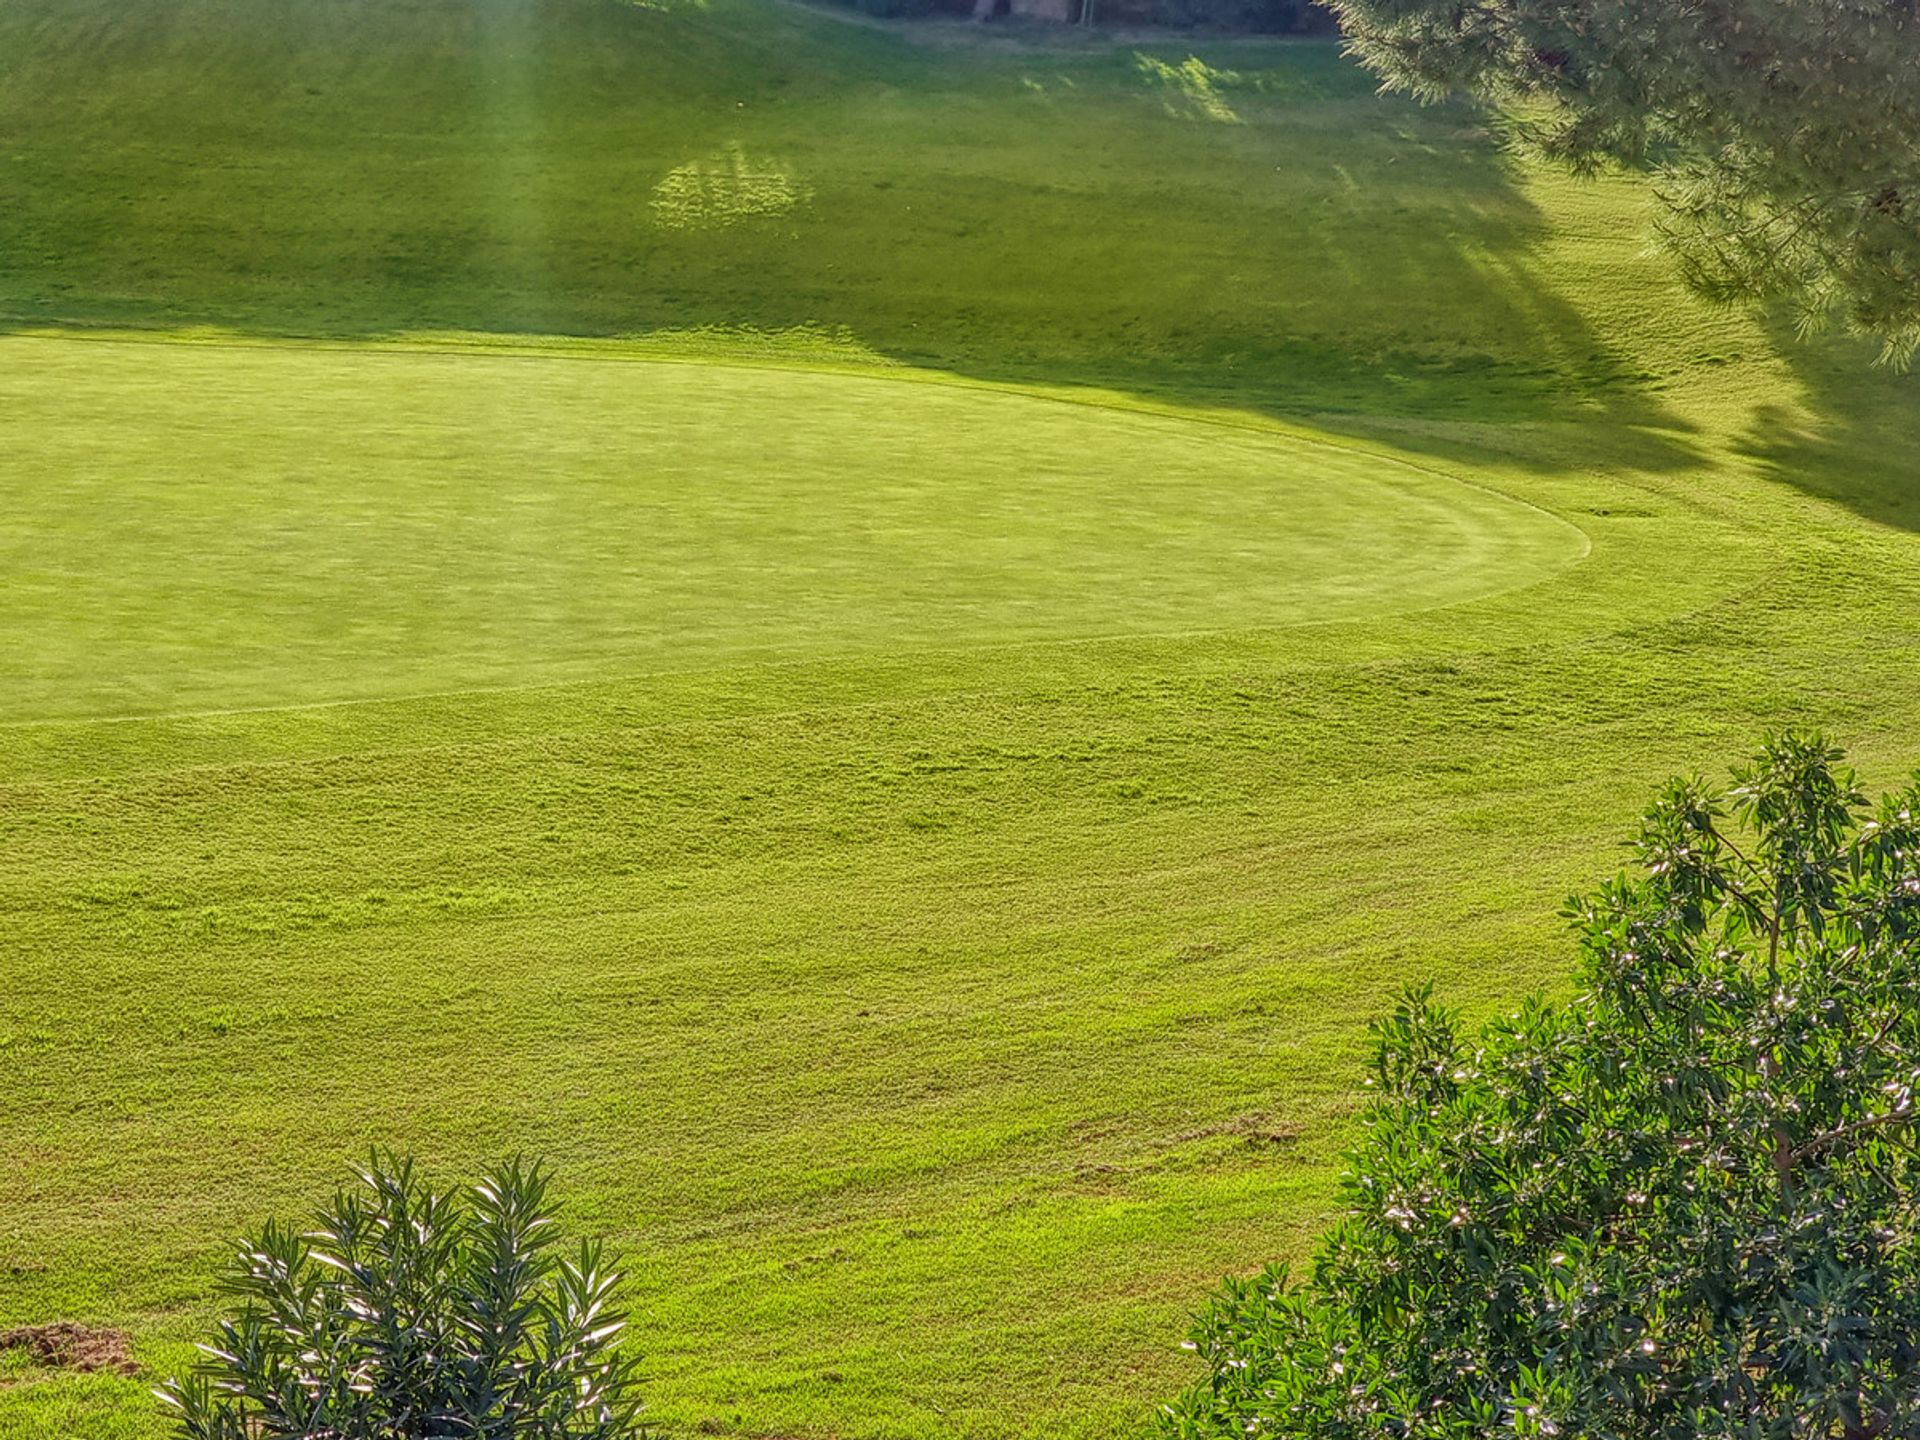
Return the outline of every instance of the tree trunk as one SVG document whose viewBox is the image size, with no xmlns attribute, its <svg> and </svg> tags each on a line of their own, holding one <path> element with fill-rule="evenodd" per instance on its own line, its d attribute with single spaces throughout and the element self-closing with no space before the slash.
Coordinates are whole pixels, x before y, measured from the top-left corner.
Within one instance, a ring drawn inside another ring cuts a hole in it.
<svg viewBox="0 0 1920 1440">
<path fill-rule="evenodd" d="M 992 19 L 998 0 L 975 0 L 971 18 L 977 22 L 985 22 Z"/>
</svg>

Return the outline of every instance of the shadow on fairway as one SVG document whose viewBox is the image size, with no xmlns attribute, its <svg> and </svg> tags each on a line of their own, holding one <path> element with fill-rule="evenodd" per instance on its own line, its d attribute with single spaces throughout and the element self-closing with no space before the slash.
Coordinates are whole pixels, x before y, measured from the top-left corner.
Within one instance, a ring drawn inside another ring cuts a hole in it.
<svg viewBox="0 0 1920 1440">
<path fill-rule="evenodd" d="M 1805 391 L 1798 413 L 1777 405 L 1761 408 L 1739 449 L 1773 479 L 1846 506 L 1878 524 L 1920 531 L 1920 377 L 1874 364 L 1876 350 L 1865 342 L 1831 336 L 1812 342 L 1797 339 L 1781 327 L 1776 341 Z"/>
<path fill-rule="evenodd" d="M 1631 357 L 1602 342 L 1542 272 L 1547 224 L 1468 111 L 1383 101 L 1331 43 L 935 47 L 749 0 L 690 10 L 590 0 L 303 4 L 285 0 L 185 0 L 177 7 L 100 7 L 80 46 L 48 43 L 77 22 L 52 0 L 23 0 L 0 20 L 0 50 L 28 57 L 0 78 L 0 127 L 12 144 L 10 204 L 0 210 L 0 312 L 16 327 L 79 323 L 159 329 L 210 325 L 250 335 L 373 339 L 426 331 L 582 336 L 835 330 L 882 357 L 998 382 L 1087 385 L 1279 415 L 1449 422 L 1565 421 L 1590 429 L 1610 462 L 1657 468 L 1689 457 L 1685 433 Z M 1437 450 L 1451 443 L 1414 423 L 1402 443 Z"/>
</svg>

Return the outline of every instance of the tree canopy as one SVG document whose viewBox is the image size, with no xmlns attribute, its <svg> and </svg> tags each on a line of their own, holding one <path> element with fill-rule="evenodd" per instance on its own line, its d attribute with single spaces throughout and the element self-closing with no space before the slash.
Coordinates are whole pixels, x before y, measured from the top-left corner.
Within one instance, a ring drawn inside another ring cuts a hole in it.
<svg viewBox="0 0 1920 1440">
<path fill-rule="evenodd" d="M 1455 1439 L 1509 1434 L 1607 1440 L 1768 1440 L 1920 1436 L 1920 1109 L 1920 779 L 1870 813 L 1838 754 L 1815 735 L 1773 739 L 1723 794 L 1696 780 L 1673 781 L 1647 815 L 1635 844 L 1642 874 L 1619 878 L 1567 906 L 1583 958 L 1578 997 L 1558 1006 L 1536 999 L 1472 1038 L 1421 992 L 1376 1027 L 1372 1104 L 1343 1189 L 1343 1212 L 1303 1285 L 1280 1267 L 1225 1287 L 1194 1334 L 1208 1374 L 1166 1412 L 1170 1436 Z"/>
<path fill-rule="evenodd" d="M 1429 99 L 1462 91 L 1503 106 L 1528 144 L 1583 171 L 1613 162 L 1654 167 L 1660 201 L 1659 234 L 1693 289 L 1717 300 L 1784 300 L 1810 325 L 1836 313 L 1855 330 L 1879 339 L 1887 357 L 1905 364 L 1920 344 L 1920 5 L 1913 0 L 1333 0 L 1355 53 L 1389 85 Z"/>
</svg>

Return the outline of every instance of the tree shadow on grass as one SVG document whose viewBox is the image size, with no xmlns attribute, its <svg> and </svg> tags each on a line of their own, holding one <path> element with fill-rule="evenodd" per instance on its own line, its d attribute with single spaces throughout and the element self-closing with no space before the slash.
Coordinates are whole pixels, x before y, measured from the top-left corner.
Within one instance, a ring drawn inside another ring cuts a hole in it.
<svg viewBox="0 0 1920 1440">
<path fill-rule="evenodd" d="M 1658 467 L 1690 458 L 1685 429 L 1629 355 L 1604 342 L 1544 273 L 1549 225 L 1468 111 L 1389 102 L 1329 43 L 928 46 L 748 0 L 695 9 L 594 0 L 432 0 L 402 8 L 360 0 L 186 0 L 178 7 L 102 7 L 86 46 L 37 48 L 0 83 L 0 130 L 14 137 L 13 198 L 0 223 L 0 325 L 217 326 L 247 335 L 365 340 L 429 331 L 622 337 L 670 332 L 844 333 L 880 357 L 996 382 L 1084 385 L 1276 415 L 1485 423 L 1564 421 L 1593 432 L 1614 462 Z M 0 20 L 0 43 L 67 21 L 54 0 L 24 0 Z M 1450 444 L 1413 425 L 1407 444 Z M 108 94 L 112 105 L 52 102 Z"/>
<path fill-rule="evenodd" d="M 1843 505 L 1873 522 L 1909 531 L 1920 530 L 1920 375 L 1873 364 L 1876 350 L 1866 342 L 1835 337 L 1809 341 L 1792 336 L 1785 326 L 1776 326 L 1777 343 L 1803 390 L 1798 406 L 1771 405 L 1759 409 L 1737 448 L 1772 479 Z"/>
</svg>

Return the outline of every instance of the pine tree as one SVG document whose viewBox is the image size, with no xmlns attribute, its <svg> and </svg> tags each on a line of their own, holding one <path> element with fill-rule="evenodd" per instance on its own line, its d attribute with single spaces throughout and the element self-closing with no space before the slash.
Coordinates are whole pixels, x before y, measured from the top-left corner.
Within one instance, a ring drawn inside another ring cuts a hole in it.
<svg viewBox="0 0 1920 1440">
<path fill-rule="evenodd" d="M 1659 234 L 1692 289 L 1718 301 L 1785 301 L 1809 328 L 1836 314 L 1853 330 L 1880 340 L 1885 358 L 1905 364 L 1920 346 L 1920 0 L 1333 0 L 1356 54 L 1391 87 L 1430 99 L 1463 92 L 1502 107 L 1523 144 L 1585 172 L 1616 162 L 1653 169 L 1660 200 Z"/>
</svg>

